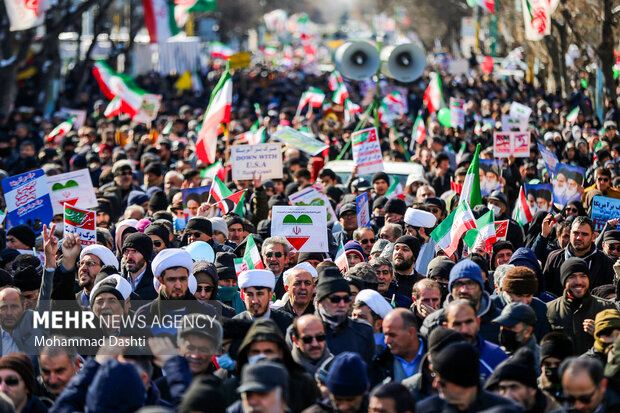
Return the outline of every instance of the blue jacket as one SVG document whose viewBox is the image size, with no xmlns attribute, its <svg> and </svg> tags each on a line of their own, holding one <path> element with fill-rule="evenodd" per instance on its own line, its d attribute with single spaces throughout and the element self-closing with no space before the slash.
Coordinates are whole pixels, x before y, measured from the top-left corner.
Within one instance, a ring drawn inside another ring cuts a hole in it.
<svg viewBox="0 0 620 413">
<path fill-rule="evenodd" d="M 480 354 L 480 359 L 479 363 L 480 371 L 480 377 L 485 381 L 493 372 L 496 366 L 509 357 L 498 345 L 497 345 L 483 339 L 481 335 L 478 334 L 475 346 Z"/>
</svg>

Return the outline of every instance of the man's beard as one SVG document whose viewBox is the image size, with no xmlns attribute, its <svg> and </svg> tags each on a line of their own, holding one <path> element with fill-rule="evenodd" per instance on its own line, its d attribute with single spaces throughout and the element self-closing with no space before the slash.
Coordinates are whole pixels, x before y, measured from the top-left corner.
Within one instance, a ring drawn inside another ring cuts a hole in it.
<svg viewBox="0 0 620 413">
<path fill-rule="evenodd" d="M 398 264 L 395 261 L 394 265 L 394 268 L 399 271 L 402 271 L 409 270 L 413 264 L 414 261 L 413 256 L 412 258 L 403 260 L 402 262 Z"/>
</svg>

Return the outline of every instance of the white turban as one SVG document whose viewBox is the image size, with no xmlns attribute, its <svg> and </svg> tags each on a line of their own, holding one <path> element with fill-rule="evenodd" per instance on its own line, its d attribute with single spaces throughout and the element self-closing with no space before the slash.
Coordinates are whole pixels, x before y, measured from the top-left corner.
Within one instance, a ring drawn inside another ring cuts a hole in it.
<svg viewBox="0 0 620 413">
<path fill-rule="evenodd" d="M 417 209 L 409 208 L 405 212 L 404 220 L 405 224 L 416 227 L 433 228 L 436 222 L 436 216 L 429 212 Z"/>
<path fill-rule="evenodd" d="M 250 287 L 264 287 L 268 288 L 273 292 L 275 285 L 275 275 L 270 270 L 255 269 L 243 271 L 238 277 L 238 284 L 240 289 L 244 289 Z"/>
<path fill-rule="evenodd" d="M 189 253 L 183 249 L 175 248 L 167 248 L 157 254 L 151 264 L 152 270 L 154 277 L 160 277 L 161 275 L 166 269 L 174 267 L 185 267 L 188 271 L 188 275 L 192 273 L 193 267 L 193 261 Z"/>
<path fill-rule="evenodd" d="M 108 248 L 98 244 L 94 244 L 83 248 L 80 254 L 80 261 L 87 254 L 95 255 L 102 261 L 103 265 L 110 265 L 114 266 L 119 271 L 119 263 L 113 252 Z"/>
<path fill-rule="evenodd" d="M 106 277 L 95 284 L 92 290 L 91 295 L 95 296 L 94 295 L 102 283 L 111 280 L 115 280 L 116 284 L 115 289 L 120 292 L 120 293 L 125 300 L 130 296 L 133 290 L 129 282 L 118 274 L 113 274 Z"/>
<path fill-rule="evenodd" d="M 389 312 L 393 310 L 393 308 L 381 294 L 376 291 L 368 289 L 364 289 L 357 294 L 355 299 L 355 303 L 361 302 L 368 306 L 370 309 L 382 319 L 386 317 Z"/>
<path fill-rule="evenodd" d="M 318 277 L 318 273 L 314 267 L 310 263 L 306 262 L 301 262 L 303 263 L 298 264 L 294 267 L 288 270 L 283 273 L 283 285 L 288 285 L 289 278 L 294 271 L 299 270 L 303 270 L 309 272 L 315 281 Z"/>
</svg>

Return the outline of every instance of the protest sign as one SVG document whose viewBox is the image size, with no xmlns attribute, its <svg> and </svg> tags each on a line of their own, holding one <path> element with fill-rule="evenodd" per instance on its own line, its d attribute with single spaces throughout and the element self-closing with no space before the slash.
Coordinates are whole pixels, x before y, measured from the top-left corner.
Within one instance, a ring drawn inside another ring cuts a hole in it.
<svg viewBox="0 0 620 413">
<path fill-rule="evenodd" d="M 98 206 L 97 201 L 88 169 L 83 169 L 47 177 L 47 182 L 54 215 L 63 214 L 65 203 L 82 208 L 94 208 Z"/>
<path fill-rule="evenodd" d="M 32 171 L 2 179 L 2 185 L 5 201 L 7 206 L 6 229 L 23 224 L 29 226 L 35 230 L 35 233 L 40 233 L 43 224 L 49 225 L 53 217 L 52 206 L 49 193 L 46 176 L 42 168 Z"/>
<path fill-rule="evenodd" d="M 487 195 L 496 190 L 502 190 L 503 186 L 500 181 L 502 166 L 502 161 L 497 159 L 479 159 L 480 179 L 480 183 L 481 195 Z"/>
<path fill-rule="evenodd" d="M 364 227 L 370 226 L 370 218 L 368 192 L 364 192 L 356 197 L 356 210 L 358 226 L 359 228 Z"/>
<path fill-rule="evenodd" d="M 358 175 L 363 175 L 370 174 L 384 170 L 383 159 L 381 148 L 378 137 L 377 129 L 373 127 L 355 132 L 351 134 L 352 145 L 353 149 L 353 159 L 358 168 L 357 169 Z"/>
<path fill-rule="evenodd" d="M 496 131 L 494 134 L 494 158 L 506 158 L 511 156 L 518 157 L 529 157 L 530 132 L 516 132 Z"/>
<path fill-rule="evenodd" d="M 69 234 L 77 234 L 80 238 L 80 245 L 85 246 L 96 244 L 97 239 L 96 234 L 96 212 L 91 210 L 87 210 L 75 207 L 65 203 L 64 210 L 64 238 Z"/>
<path fill-rule="evenodd" d="M 325 208 L 320 206 L 274 206 L 272 212 L 271 233 L 285 237 L 295 250 L 301 252 L 328 252 L 327 231 L 327 224 Z"/>
<path fill-rule="evenodd" d="M 292 205 L 299 206 L 326 206 L 327 221 L 330 225 L 336 222 L 336 215 L 331 204 L 331 203 L 319 185 L 314 185 L 289 195 L 289 200 Z"/>
<path fill-rule="evenodd" d="M 584 190 L 583 185 L 585 172 L 585 168 L 559 163 L 556 168 L 555 177 L 552 181 L 553 185 L 553 203 L 559 208 L 563 208 L 569 201 L 581 199 L 581 195 Z"/>
<path fill-rule="evenodd" d="M 511 131 L 517 131 L 526 132 L 528 128 L 528 120 L 525 118 L 514 118 L 509 115 L 502 115 L 501 117 L 502 131 L 508 132 Z"/>
<path fill-rule="evenodd" d="M 555 173 L 556 168 L 559 161 L 556 155 L 550 150 L 544 146 L 538 143 L 538 147 L 550 177 L 552 177 Z"/>
<path fill-rule="evenodd" d="M 183 202 L 184 213 L 187 219 L 191 218 L 197 215 L 198 209 L 203 202 L 208 202 L 209 198 L 209 193 L 211 186 L 202 186 L 204 187 L 192 188 L 187 188 L 181 189 Z M 210 203 L 214 203 L 215 200 L 212 198 Z"/>
<path fill-rule="evenodd" d="M 514 118 L 524 118 L 528 120 L 532 112 L 532 109 L 520 103 L 516 102 L 512 102 L 511 106 L 510 107 L 509 115 Z"/>
<path fill-rule="evenodd" d="M 532 215 L 539 211 L 551 212 L 553 205 L 553 188 L 551 184 L 532 184 L 524 183 L 524 190 Z"/>
<path fill-rule="evenodd" d="M 281 149 L 282 147 L 280 143 L 271 143 L 267 144 L 245 145 L 235 145 L 231 146 L 231 154 L 230 159 L 232 167 L 232 180 L 250 180 L 256 178 L 261 177 L 263 181 L 270 179 L 281 179 L 283 175 L 282 164 L 282 154 Z"/>
<path fill-rule="evenodd" d="M 601 231 L 608 220 L 620 218 L 620 199 L 616 199 L 602 196 L 593 196 L 592 203 L 591 218 L 595 226 L 595 231 Z"/>
<path fill-rule="evenodd" d="M 157 116 L 160 107 L 162 96 L 153 94 L 146 94 L 142 96 L 142 104 L 138 112 L 134 117 L 133 120 L 137 122 L 144 123 L 148 123 L 153 121 Z"/>
<path fill-rule="evenodd" d="M 86 110 L 74 109 L 67 108 L 65 107 L 61 107 L 59 112 L 61 113 L 61 117 L 65 117 L 69 118 L 72 117 L 74 118 L 73 127 L 76 130 L 84 126 L 86 120 L 87 114 Z"/>
<path fill-rule="evenodd" d="M 494 222 L 496 234 L 496 237 L 497 241 L 505 241 L 506 239 L 509 221 L 507 220 L 503 220 L 499 221 Z"/>
<path fill-rule="evenodd" d="M 463 129 L 464 129 L 465 125 L 465 110 L 464 108 L 465 104 L 465 100 L 462 99 L 450 98 L 450 108 L 451 122 L 451 126 L 455 128 L 457 127 Z"/>
<path fill-rule="evenodd" d="M 311 155 L 315 155 L 321 152 L 329 146 L 326 144 L 290 127 L 286 126 L 271 136 L 286 144 L 290 145 Z"/>
</svg>

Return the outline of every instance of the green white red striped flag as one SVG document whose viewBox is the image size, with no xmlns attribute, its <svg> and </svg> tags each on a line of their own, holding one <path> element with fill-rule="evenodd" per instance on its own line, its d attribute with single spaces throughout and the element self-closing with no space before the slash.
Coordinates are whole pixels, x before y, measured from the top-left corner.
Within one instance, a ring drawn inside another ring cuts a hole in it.
<svg viewBox="0 0 620 413">
<path fill-rule="evenodd" d="M 145 25 L 149 33 L 150 43 L 165 43 L 169 38 L 178 34 L 179 30 L 174 17 L 174 10 L 175 4 L 166 0 L 142 0 Z"/>
<path fill-rule="evenodd" d="M 580 109 L 580 108 L 581 107 L 577 106 L 567 115 L 566 119 L 568 123 L 573 124 L 577 121 Z"/>
<path fill-rule="evenodd" d="M 334 261 L 342 273 L 344 274 L 348 273 L 349 269 L 348 260 L 347 261 L 345 250 L 342 241 L 341 241 L 335 257 L 335 261 Z"/>
<path fill-rule="evenodd" d="M 233 194 L 231 190 L 216 176 L 215 176 L 212 184 L 210 190 L 210 196 L 217 202 L 219 202 Z"/>
<path fill-rule="evenodd" d="M 119 97 L 121 101 L 121 112 L 126 114 L 133 119 L 139 113 L 143 103 L 144 97 L 148 92 L 138 87 L 130 76 L 117 72 L 112 69 L 104 61 L 97 61 L 93 68 L 93 74 L 102 92 L 108 99 L 112 100 L 116 97 Z"/>
<path fill-rule="evenodd" d="M 107 118 L 118 116 L 122 113 L 122 100 L 117 95 L 115 98 L 110 101 L 106 108 L 104 112 L 104 116 Z"/>
<path fill-rule="evenodd" d="M 471 208 L 482 204 L 482 199 L 480 187 L 479 155 L 480 149 L 480 144 L 477 144 L 473 159 L 470 165 L 464 182 L 460 200 L 460 204 L 467 203 Z"/>
<path fill-rule="evenodd" d="M 467 202 L 459 204 L 456 209 L 451 212 L 449 216 L 440 223 L 430 235 L 444 251 L 448 257 L 452 256 L 457 251 L 460 239 L 464 236 L 467 231 L 476 228 L 476 223 L 475 218 Z"/>
<path fill-rule="evenodd" d="M 345 98 L 344 119 L 345 123 L 349 123 L 353 120 L 356 113 L 360 113 L 362 108 L 358 105 L 354 103 L 348 98 L 346 100 Z"/>
<path fill-rule="evenodd" d="M 428 110 L 431 114 L 439 110 L 440 108 L 445 107 L 445 103 L 443 98 L 442 89 L 441 78 L 437 72 L 432 72 L 430 75 L 430 82 L 424 94 L 423 101 L 426 106 Z"/>
<path fill-rule="evenodd" d="M 332 99 L 333 102 L 339 105 L 344 105 L 345 101 L 345 99 L 349 97 L 349 94 L 345 84 L 344 83 L 340 83 L 334 92 Z"/>
<path fill-rule="evenodd" d="M 523 186 L 522 186 L 519 193 L 519 197 L 517 203 L 514 214 L 514 219 L 518 222 L 521 227 L 525 225 L 533 220 L 533 216 L 531 212 L 527 198 L 525 194 Z"/>
<path fill-rule="evenodd" d="M 414 124 L 412 132 L 412 141 L 414 141 L 420 145 L 425 141 L 426 137 L 426 130 L 424 122 L 421 116 L 418 116 Z"/>
<path fill-rule="evenodd" d="M 200 177 L 204 179 L 209 179 L 214 180 L 216 176 L 222 181 L 226 178 L 226 172 L 225 168 L 220 160 L 217 160 L 215 163 L 202 170 L 200 173 Z"/>
<path fill-rule="evenodd" d="M 321 107 L 325 98 L 325 94 L 319 89 L 314 87 L 310 87 L 307 91 L 303 92 L 298 105 L 296 116 L 299 116 L 300 113 L 306 105 L 310 105 L 312 107 Z"/>
<path fill-rule="evenodd" d="M 398 178 L 392 177 L 393 182 L 392 183 L 386 192 L 385 195 L 386 198 L 389 199 L 396 197 L 401 199 L 404 200 L 405 198 L 404 192 L 401 184 Z"/>
<path fill-rule="evenodd" d="M 196 144 L 196 154 L 198 158 L 210 164 L 214 164 L 216 155 L 218 131 L 221 124 L 230 122 L 230 116 L 232 101 L 232 89 L 233 91 L 232 79 L 229 72 L 229 65 L 227 64 L 225 71 L 212 92 L 209 104 L 204 114 L 203 121 Z"/>
<path fill-rule="evenodd" d="M 215 59 L 217 58 L 227 60 L 231 57 L 234 52 L 232 48 L 225 44 L 217 41 L 215 41 L 210 43 L 210 53 L 211 57 Z"/>
<path fill-rule="evenodd" d="M 491 252 L 493 245 L 497 240 L 493 211 L 489 210 L 489 211 L 476 220 L 476 229 L 469 230 L 466 234 L 464 238 L 465 243 L 473 250 L 475 246 L 482 245 L 486 252 Z"/>
<path fill-rule="evenodd" d="M 238 276 L 241 272 L 253 269 L 265 269 L 264 265 L 261 258 L 260 253 L 254 240 L 251 234 L 247 238 L 245 251 L 243 257 L 238 258 L 234 259 L 236 273 Z"/>
<path fill-rule="evenodd" d="M 340 73 L 336 70 L 332 71 L 329 77 L 328 82 L 329 89 L 335 92 L 339 85 L 343 83 L 343 79 Z"/>
<path fill-rule="evenodd" d="M 73 117 L 61 123 L 54 128 L 47 136 L 47 141 L 50 142 L 56 137 L 62 137 L 68 133 L 72 128 L 74 123 L 74 119 Z"/>
</svg>

